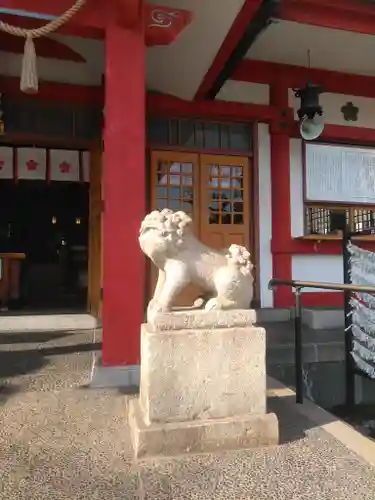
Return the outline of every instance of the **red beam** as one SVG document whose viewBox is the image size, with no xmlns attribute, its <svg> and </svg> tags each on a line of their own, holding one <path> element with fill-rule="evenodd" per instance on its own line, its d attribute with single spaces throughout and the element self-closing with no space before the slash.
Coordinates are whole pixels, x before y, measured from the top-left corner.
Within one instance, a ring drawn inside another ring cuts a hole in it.
<svg viewBox="0 0 375 500">
<path fill-rule="evenodd" d="M 141 16 L 142 10 L 142 0 L 108 0 L 105 2 L 102 0 L 87 0 L 86 3 L 78 13 L 74 15 L 68 24 L 76 24 L 87 27 L 103 29 L 107 21 L 114 15 L 122 21 L 123 27 L 129 28 L 135 25 Z M 75 0 L 34 0 L 30 6 L 30 0 L 2 0 L 1 7 L 5 9 L 22 10 L 27 12 L 31 12 L 49 15 L 58 16 L 70 8 L 73 4 Z"/>
<path fill-rule="evenodd" d="M 282 84 L 290 88 L 297 88 L 305 85 L 309 78 L 315 83 L 322 84 L 326 92 L 346 94 L 374 98 L 375 96 L 375 77 L 350 74 L 318 69 L 308 68 L 291 65 L 270 62 L 245 59 L 239 65 L 232 77 L 233 80 L 265 84 Z"/>
<path fill-rule="evenodd" d="M 85 6 L 80 14 L 73 16 L 72 20 L 57 30 L 59 34 L 69 35 L 97 39 L 104 38 L 105 25 L 110 16 L 114 16 L 122 27 L 126 29 L 134 27 L 143 14 L 145 37 L 145 45 L 150 46 L 159 46 L 171 44 L 192 20 L 192 15 L 190 11 L 157 5 L 141 5 L 140 0 L 120 0 L 114 7 L 110 4 L 105 7 L 104 2 L 99 4 L 94 0 L 90 0 L 91 11 Z M 0 14 L 0 19 L 4 22 L 25 29 L 34 29 L 44 25 L 49 21 L 16 15 Z M 44 4 L 39 7 L 33 7 L 33 11 L 56 16 L 56 8 L 45 10 L 46 6 Z M 66 8 L 65 3 L 57 13 L 61 14 Z M 97 4 L 94 11 L 92 5 Z M 60 5 L 64 0 L 59 0 Z"/>
<path fill-rule="evenodd" d="M 120 12 L 121 25 L 128 28 L 135 26 L 140 18 L 142 13 L 142 0 L 118 0 L 118 8 Z"/>
<path fill-rule="evenodd" d="M 186 101 L 170 95 L 149 93 L 147 95 L 147 109 L 148 113 L 155 116 L 176 117 L 190 117 L 212 119 L 231 119 L 237 121 L 251 121 L 258 120 L 263 122 L 270 123 L 279 120 L 281 111 L 277 107 L 264 105 L 221 101 Z"/>
<path fill-rule="evenodd" d="M 69 22 L 58 32 L 64 32 L 77 30 L 78 25 L 80 36 L 85 36 L 90 37 L 94 34 L 93 38 L 98 38 L 98 32 L 103 32 L 109 14 L 111 13 L 111 2 L 104 2 L 101 0 L 88 0 L 81 10 L 75 14 Z M 49 0 L 34 0 L 30 6 L 30 0 L 2 0 L 1 8 L 5 9 L 22 10 L 28 12 L 43 14 L 50 16 L 59 16 L 72 6 L 74 0 L 54 0 L 53 2 Z M 31 19 L 29 22 L 33 23 L 37 26 L 46 24 L 47 20 L 35 20 Z M 15 21 L 23 18 L 19 16 L 11 16 Z M 7 22 L 5 18 L 8 17 L 1 13 L 1 19 Z"/>
<path fill-rule="evenodd" d="M 375 34 L 375 5 L 366 4 L 349 0 L 285 0 L 282 4 L 281 11 L 278 17 L 283 20 L 332 29 L 336 29 L 366 34 Z"/>
<path fill-rule="evenodd" d="M 103 105 L 104 100 L 103 93 L 103 87 L 95 86 L 76 85 L 63 83 L 47 82 L 39 82 L 39 92 L 31 97 L 36 100 L 75 102 L 85 104 L 94 104 Z M 0 93 L 8 96 L 20 98 L 30 99 L 30 96 L 21 92 L 20 87 L 20 81 L 18 77 L 10 77 L 0 76 Z"/>
<path fill-rule="evenodd" d="M 344 307 L 344 296 L 343 292 L 310 292 L 306 293 L 301 293 L 302 303 L 302 307 L 335 307 L 340 308 Z"/>
<path fill-rule="evenodd" d="M 237 16 L 218 52 L 211 66 L 205 76 L 195 96 L 195 99 L 202 99 L 212 86 L 215 80 L 223 68 L 225 64 L 243 36 L 248 25 L 251 21 L 262 2 L 262 0 L 246 0 L 241 10 Z"/>
<path fill-rule="evenodd" d="M 103 39 L 104 35 L 104 29 L 99 27 L 93 27 L 76 24 L 70 22 L 58 29 L 56 33 L 66 35 L 82 37 L 94 39 Z M 4 14 L 0 14 L 0 19 L 4 22 L 17 27 L 25 29 L 34 29 L 45 25 L 49 21 L 19 16 Z"/>
<path fill-rule="evenodd" d="M 281 247 L 280 243 L 272 239 L 271 244 L 271 252 L 275 255 L 331 255 L 342 255 L 342 242 L 340 239 L 334 240 L 306 240 L 302 238 L 294 238 L 290 237 L 288 242 L 285 242 Z M 365 249 L 372 251 L 375 251 L 375 242 L 369 241 L 360 241 L 360 245 Z"/>
<path fill-rule="evenodd" d="M 59 41 L 50 38 L 43 37 L 34 39 L 36 51 L 38 57 L 47 58 L 51 58 L 80 63 L 86 63 L 85 59 L 78 53 L 63 43 Z M 14 54 L 23 54 L 24 52 L 25 39 L 0 31 L 0 46 L 2 51 Z"/>
</svg>

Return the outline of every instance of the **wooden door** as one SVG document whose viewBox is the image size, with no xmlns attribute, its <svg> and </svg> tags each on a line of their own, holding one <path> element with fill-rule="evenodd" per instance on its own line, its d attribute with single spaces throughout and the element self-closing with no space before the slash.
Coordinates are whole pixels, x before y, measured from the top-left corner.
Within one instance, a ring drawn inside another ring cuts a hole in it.
<svg viewBox="0 0 375 500">
<path fill-rule="evenodd" d="M 203 242 L 209 246 L 218 249 L 228 248 L 232 243 L 249 247 L 250 212 L 249 207 L 249 163 L 247 158 L 232 156 L 228 157 L 219 155 L 200 155 L 201 181 L 200 235 Z"/>
<path fill-rule="evenodd" d="M 90 158 L 90 181 L 89 204 L 89 234 L 88 257 L 88 308 L 89 312 L 97 317 L 101 317 L 102 287 L 102 213 L 103 209 L 102 194 L 102 153 L 100 149 L 91 151 Z"/>
</svg>

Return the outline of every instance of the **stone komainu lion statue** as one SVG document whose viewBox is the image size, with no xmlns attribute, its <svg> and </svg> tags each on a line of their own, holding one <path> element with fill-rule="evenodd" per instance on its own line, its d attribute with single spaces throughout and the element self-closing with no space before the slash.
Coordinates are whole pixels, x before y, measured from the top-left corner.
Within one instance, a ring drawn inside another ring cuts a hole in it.
<svg viewBox="0 0 375 500">
<path fill-rule="evenodd" d="M 212 297 L 205 305 L 205 310 L 220 309 L 249 309 L 253 294 L 253 284 L 252 267 L 249 251 L 244 247 L 233 244 L 225 251 L 216 251 L 206 246 L 196 239 L 192 231 L 192 219 L 182 211 L 174 212 L 168 209 L 160 211 L 153 211 L 144 218 L 140 230 L 139 242 L 142 250 L 159 269 L 159 273 L 154 295 L 148 306 L 147 319 L 149 320 L 157 313 L 170 311 L 176 296 L 190 283 L 196 284 L 206 291 Z"/>
</svg>

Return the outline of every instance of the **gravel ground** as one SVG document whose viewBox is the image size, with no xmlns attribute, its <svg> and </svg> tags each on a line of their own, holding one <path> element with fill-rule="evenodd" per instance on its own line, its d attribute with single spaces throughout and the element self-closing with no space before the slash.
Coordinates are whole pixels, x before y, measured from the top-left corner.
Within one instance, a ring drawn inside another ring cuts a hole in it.
<svg viewBox="0 0 375 500">
<path fill-rule="evenodd" d="M 133 463 L 127 420 L 127 403 L 129 396 L 118 391 L 91 390 L 88 385 L 93 353 L 100 349 L 100 337 L 94 344 L 92 331 L 74 333 L 10 334 L 0 335 L 0 499 L 13 500 L 35 499 L 62 500 L 82 499 L 205 500 L 273 500 L 346 500 L 351 497 L 360 500 L 373 500 L 375 492 L 375 470 L 323 430 L 298 414 L 292 413 L 287 400 L 276 398 L 269 401 L 270 410 L 280 416 L 281 446 L 264 449 L 182 457 Z"/>
</svg>

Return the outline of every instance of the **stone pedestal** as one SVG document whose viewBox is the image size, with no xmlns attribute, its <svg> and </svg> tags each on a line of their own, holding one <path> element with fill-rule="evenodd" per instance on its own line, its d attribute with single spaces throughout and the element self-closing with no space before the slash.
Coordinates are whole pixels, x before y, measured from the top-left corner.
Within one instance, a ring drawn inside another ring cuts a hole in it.
<svg viewBox="0 0 375 500">
<path fill-rule="evenodd" d="M 149 324 L 142 325 L 141 337 L 141 373 L 140 398 L 129 402 L 129 418 L 134 449 L 137 457 L 163 455 L 171 455 L 189 452 L 206 452 L 225 449 L 236 449 L 278 444 L 278 421 L 275 415 L 266 413 L 265 329 L 253 326 L 256 312 L 250 310 L 229 311 L 183 311 L 161 315 Z"/>
</svg>

